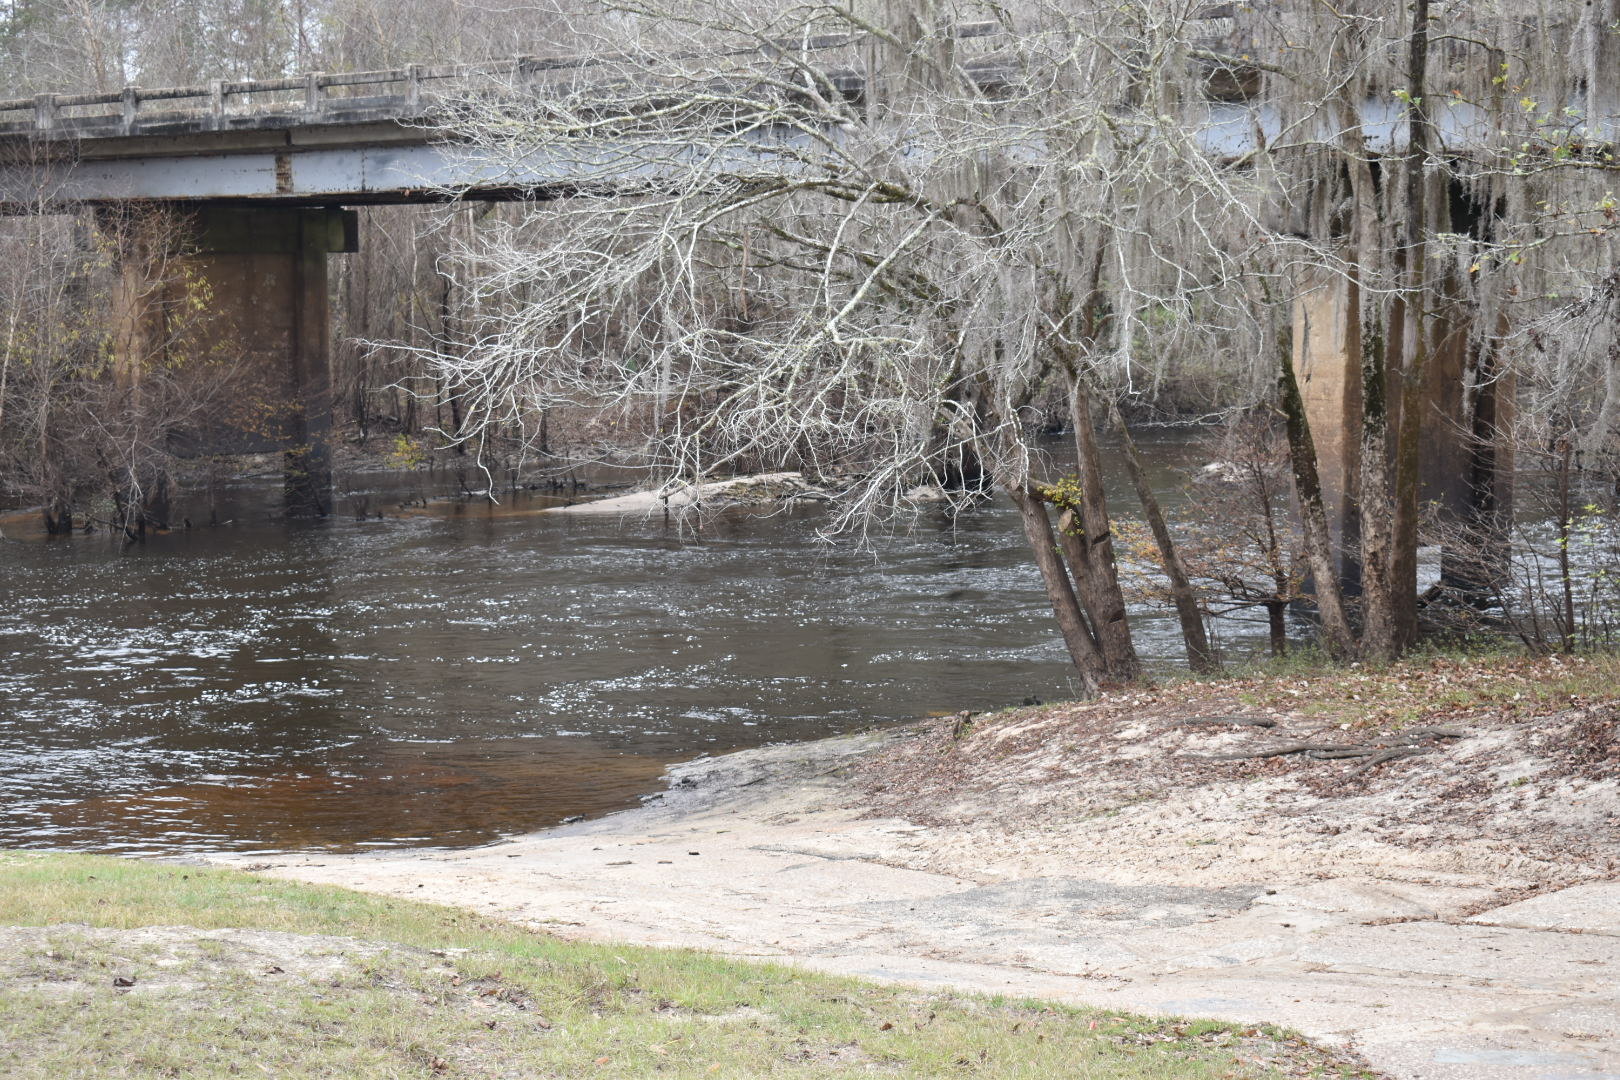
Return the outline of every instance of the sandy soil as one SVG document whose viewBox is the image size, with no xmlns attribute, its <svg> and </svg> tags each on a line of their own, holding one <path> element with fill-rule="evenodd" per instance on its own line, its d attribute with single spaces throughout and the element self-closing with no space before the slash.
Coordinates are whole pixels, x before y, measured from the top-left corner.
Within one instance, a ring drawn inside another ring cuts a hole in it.
<svg viewBox="0 0 1620 1080">
<path fill-rule="evenodd" d="M 257 870 L 480 908 L 579 937 L 701 947 L 884 979 L 1046 997 L 1113 1008 L 1287 1023 L 1326 1043 L 1350 1047 L 1393 1076 L 1439 1080 L 1506 1077 L 1558 1080 L 1620 1076 L 1620 745 L 1613 702 L 1493 708 L 1452 715 L 1444 733 L 1416 740 L 1420 752 L 1365 767 L 1372 758 L 1220 757 L 1296 743 L 1386 748 L 1414 744 L 1411 732 L 1376 724 L 1344 731 L 1291 706 L 1285 687 L 1260 701 L 1219 685 L 1118 695 L 1100 702 L 951 719 L 813 744 L 769 748 L 676 766 L 668 793 L 641 809 L 469 851 L 285 858 Z"/>
<path fill-rule="evenodd" d="M 1502 892 L 1563 886 L 1620 875 L 1620 707 L 1609 701 L 1524 716 L 1481 710 L 1434 737 L 1411 739 L 1398 727 L 1345 730 L 1278 705 L 1254 707 L 1219 689 L 1194 687 L 1110 697 L 1102 701 L 1005 713 L 985 721 L 937 720 L 859 768 L 859 779 L 873 810 L 929 826 L 930 843 L 906 863 L 924 869 L 1000 877 L 1069 872 L 1084 863 L 1098 876 L 1122 884 L 1154 882 L 1220 887 L 1254 882 L 1368 875 L 1386 881 L 1427 881 L 1452 876 Z M 1387 749 L 1411 745 L 1423 752 L 1367 767 L 1371 759 L 1312 760 L 1299 754 L 1226 760 L 1220 756 L 1278 749 L 1291 744 Z"/>
</svg>

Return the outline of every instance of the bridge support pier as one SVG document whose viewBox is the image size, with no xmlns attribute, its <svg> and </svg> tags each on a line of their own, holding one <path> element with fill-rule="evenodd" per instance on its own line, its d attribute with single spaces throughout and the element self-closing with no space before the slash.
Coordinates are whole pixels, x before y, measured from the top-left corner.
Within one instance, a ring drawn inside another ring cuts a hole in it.
<svg viewBox="0 0 1620 1080">
<path fill-rule="evenodd" d="M 1461 303 L 1443 303 L 1428 321 L 1428 355 L 1421 396 L 1419 501 L 1436 510 L 1442 533 L 1442 584 L 1466 594 L 1488 593 L 1504 580 L 1512 508 L 1514 456 L 1510 434 L 1516 386 L 1511 374 L 1501 371 L 1492 342 L 1472 340 L 1471 312 Z M 1330 530 L 1340 561 L 1341 580 L 1351 595 L 1359 593 L 1359 482 L 1363 410 L 1361 297 L 1355 284 L 1341 275 L 1324 273 L 1300 282 L 1294 306 L 1293 353 L 1301 394 L 1316 446 Z M 1400 426 L 1398 395 L 1391 394 L 1389 428 L 1392 435 Z"/>
<path fill-rule="evenodd" d="M 207 416 L 185 422 L 169 439 L 170 449 L 185 456 L 283 451 L 287 510 L 294 515 L 324 515 L 330 511 L 331 461 L 330 316 L 327 255 L 356 250 L 357 224 L 352 210 L 254 205 L 169 206 L 156 215 L 165 230 L 161 277 L 152 281 L 151 228 L 136 231 L 144 250 L 125 250 L 124 283 L 118 294 L 116 363 L 123 379 L 138 388 L 141 370 L 179 354 L 218 365 L 218 378 L 229 381 L 229 398 Z M 192 317 L 199 306 L 206 317 Z"/>
</svg>

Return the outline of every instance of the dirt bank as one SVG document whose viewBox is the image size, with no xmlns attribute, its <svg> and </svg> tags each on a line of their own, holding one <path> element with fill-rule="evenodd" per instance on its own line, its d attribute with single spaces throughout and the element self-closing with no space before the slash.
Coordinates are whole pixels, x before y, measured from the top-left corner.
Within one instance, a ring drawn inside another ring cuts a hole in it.
<svg viewBox="0 0 1620 1080">
<path fill-rule="evenodd" d="M 1608 670 L 1515 663 L 1486 668 L 1440 663 L 1333 682 L 1261 680 L 1147 691 L 1086 703 L 940 721 L 813 744 L 768 748 L 675 767 L 668 794 L 641 809 L 470 851 L 279 859 L 259 867 L 272 873 L 478 907 L 588 938 L 703 947 L 879 978 L 1032 995 L 1131 1009 L 1280 1022 L 1357 1051 L 1394 1076 L 1439 1080 L 1508 1077 L 1565 1080 L 1620 1075 L 1620 901 L 1614 694 L 1595 695 Z M 1344 748 L 1249 756 L 1295 745 Z"/>
<path fill-rule="evenodd" d="M 1469 680 L 1474 693 L 1493 681 L 1500 701 L 1469 706 L 1429 703 L 1359 707 L 1354 676 L 1339 687 L 1343 708 L 1322 709 L 1323 688 L 1266 680 L 1142 691 L 1096 701 L 928 723 L 909 740 L 861 764 L 857 779 L 874 812 L 928 826 L 931 843 L 907 865 L 973 875 L 1024 876 L 1063 871 L 1083 860 L 1100 876 L 1122 883 L 1171 881 L 1213 887 L 1304 877 L 1367 875 L 1390 881 L 1457 875 L 1490 883 L 1494 890 L 1535 890 L 1607 878 L 1620 873 L 1620 708 L 1613 699 L 1530 699 L 1521 691 L 1545 684 L 1542 667 L 1513 665 L 1474 673 L 1445 661 L 1400 679 L 1414 695 L 1435 696 L 1452 680 Z"/>
</svg>

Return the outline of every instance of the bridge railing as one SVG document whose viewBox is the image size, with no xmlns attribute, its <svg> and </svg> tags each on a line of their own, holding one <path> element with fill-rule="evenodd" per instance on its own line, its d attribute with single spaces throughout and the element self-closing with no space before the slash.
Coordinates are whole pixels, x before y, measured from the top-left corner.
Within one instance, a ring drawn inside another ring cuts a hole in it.
<svg viewBox="0 0 1620 1080">
<path fill-rule="evenodd" d="M 312 73 L 295 77 L 257 80 L 215 80 L 203 85 L 156 88 L 126 87 L 117 92 L 90 94 L 50 94 L 0 100 L 0 135 L 31 135 L 48 138 L 162 134 L 184 131 L 218 131 L 265 126 L 266 122 L 317 123 L 362 120 L 372 113 L 379 119 L 412 119 L 420 115 L 445 83 L 501 78 L 569 66 L 568 61 L 523 57 L 486 64 L 437 67 L 414 65 L 396 69 L 342 73 Z"/>
<path fill-rule="evenodd" d="M 416 64 L 394 69 L 341 73 L 317 73 L 263 80 L 215 80 L 203 85 L 157 88 L 125 87 L 121 91 L 90 94 L 49 94 L 0 100 L 0 136 L 58 139 L 176 134 L 294 125 L 419 119 L 454 91 L 566 78 L 568 74 L 630 57 L 600 56 L 525 56 L 482 63 L 433 66 Z M 857 45 L 862 36 L 845 33 L 771 44 L 768 48 L 791 54 Z M 959 38 L 991 37 L 1001 31 L 997 22 L 959 24 L 953 32 Z M 719 55 L 736 55 L 761 51 L 759 45 Z"/>
</svg>

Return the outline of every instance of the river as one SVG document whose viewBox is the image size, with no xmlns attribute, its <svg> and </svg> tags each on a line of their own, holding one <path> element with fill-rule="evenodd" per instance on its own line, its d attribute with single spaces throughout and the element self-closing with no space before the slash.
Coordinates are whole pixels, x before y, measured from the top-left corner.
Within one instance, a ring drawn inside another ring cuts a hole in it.
<svg viewBox="0 0 1620 1080">
<path fill-rule="evenodd" d="M 997 502 L 953 519 L 934 509 L 864 549 L 824 546 L 814 536 L 823 510 L 730 514 L 687 536 L 656 522 L 532 514 L 542 502 L 524 494 L 494 505 L 445 499 L 379 520 L 279 521 L 274 479 L 235 482 L 224 494 L 231 525 L 164 534 L 125 548 L 103 535 L 0 545 L 0 846 L 150 853 L 462 846 L 635 804 L 670 762 L 773 741 L 809 739 L 950 710 L 981 710 L 1074 696 L 1069 666 L 1011 507 Z M 1174 433 L 1155 440 L 1156 485 L 1175 501 L 1198 448 Z M 1180 662 L 1174 622 L 1145 612 L 1134 623 L 1141 652 L 1163 666 Z M 405 477 L 376 477 L 372 506 L 396 506 Z M 1264 627 L 1227 628 L 1228 646 L 1257 649 Z"/>
</svg>

